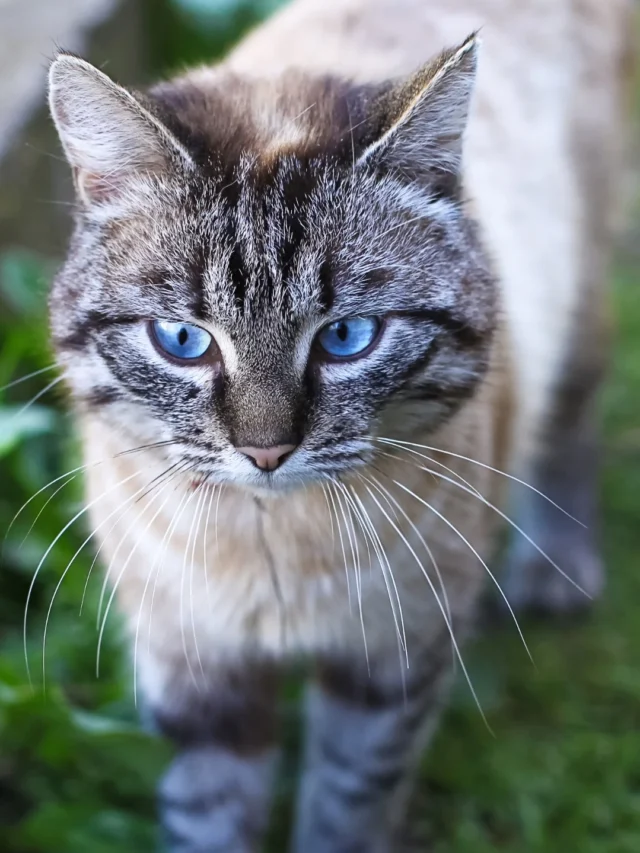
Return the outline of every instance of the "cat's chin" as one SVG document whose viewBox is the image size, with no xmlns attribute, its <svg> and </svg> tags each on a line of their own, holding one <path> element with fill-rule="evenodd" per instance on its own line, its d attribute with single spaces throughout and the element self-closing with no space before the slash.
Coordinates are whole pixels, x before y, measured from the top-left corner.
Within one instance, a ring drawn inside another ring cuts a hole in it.
<svg viewBox="0 0 640 853">
<path fill-rule="evenodd" d="M 271 499 L 298 492 L 313 485 L 317 485 L 322 481 L 316 477 L 302 478 L 298 476 L 292 477 L 280 475 L 276 477 L 272 474 L 266 474 L 258 480 L 247 480 L 236 478 L 225 478 L 203 477 L 194 478 L 190 480 L 190 488 L 194 491 L 198 491 L 203 488 L 229 487 L 252 498 L 265 499 Z"/>
</svg>

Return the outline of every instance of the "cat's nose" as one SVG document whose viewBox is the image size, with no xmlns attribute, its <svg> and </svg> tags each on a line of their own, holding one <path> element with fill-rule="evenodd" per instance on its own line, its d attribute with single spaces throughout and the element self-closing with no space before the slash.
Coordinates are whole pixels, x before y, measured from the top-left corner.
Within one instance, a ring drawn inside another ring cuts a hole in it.
<svg viewBox="0 0 640 853">
<path fill-rule="evenodd" d="M 251 459 L 254 465 L 262 470 L 271 471 L 279 467 L 292 452 L 296 449 L 296 445 L 292 444 L 284 444 L 275 446 L 263 448 L 255 447 L 238 447 L 237 450 Z"/>
</svg>

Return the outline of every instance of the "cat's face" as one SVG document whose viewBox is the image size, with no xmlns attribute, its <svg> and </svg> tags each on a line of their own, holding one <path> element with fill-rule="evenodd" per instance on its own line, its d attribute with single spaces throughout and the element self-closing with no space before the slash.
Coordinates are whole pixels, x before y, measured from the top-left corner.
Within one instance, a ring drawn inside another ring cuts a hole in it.
<svg viewBox="0 0 640 853">
<path fill-rule="evenodd" d="M 296 144 L 273 147 L 274 130 L 246 133 L 250 117 L 234 110 L 217 85 L 207 91 L 190 81 L 158 88 L 144 109 L 93 69 L 67 56 L 56 60 L 65 67 L 52 72 L 52 107 L 68 156 L 74 166 L 81 205 L 70 256 L 55 284 L 51 302 L 54 341 L 78 405 L 97 412 L 132 445 L 164 441 L 167 460 L 196 481 L 231 482 L 261 489 L 280 488 L 341 475 L 370 461 L 376 435 L 406 436 L 417 418 L 428 428 L 441 422 L 472 393 L 486 368 L 495 316 L 495 292 L 471 222 L 466 218 L 452 164 L 466 115 L 460 104 L 461 79 L 468 77 L 469 47 L 432 71 L 419 96 L 388 89 L 375 98 L 326 90 L 327 103 L 318 112 L 322 130 L 313 124 L 313 93 L 300 86 L 288 117 L 280 117 L 280 130 L 307 105 L 309 117 Z M 209 126 L 214 105 L 229 114 L 211 130 Z M 451 102 L 444 105 L 443 84 L 455 84 Z M 428 163 L 415 152 L 421 133 Z M 354 112 L 361 116 L 359 133 L 351 134 Z M 350 117 L 348 132 L 340 123 L 345 108 Z M 454 142 L 450 124 L 462 123 Z M 400 109 L 402 121 L 388 117 Z"/>
</svg>

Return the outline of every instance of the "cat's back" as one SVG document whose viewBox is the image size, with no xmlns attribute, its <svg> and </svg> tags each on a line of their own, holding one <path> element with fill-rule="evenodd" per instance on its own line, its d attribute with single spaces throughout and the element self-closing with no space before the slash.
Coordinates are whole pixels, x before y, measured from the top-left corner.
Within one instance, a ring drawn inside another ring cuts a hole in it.
<svg viewBox="0 0 640 853">
<path fill-rule="evenodd" d="M 447 46 L 454 45 L 479 28 L 483 44 L 473 112 L 468 129 L 465 174 L 466 187 L 502 286 L 516 369 L 516 445 L 521 456 L 529 451 L 565 358 L 573 321 L 583 291 L 594 289 L 590 280 L 596 268 L 604 276 L 602 258 L 597 254 L 609 247 L 620 149 L 623 67 L 630 34 L 630 0 L 430 0 L 297 0 L 247 38 L 227 60 L 233 70 L 256 77 L 275 76 L 292 67 L 367 83 L 409 73 Z"/>
<path fill-rule="evenodd" d="M 580 87 L 592 88 L 620 71 L 619 63 L 634 34 L 631 20 L 632 0 L 519 0 L 318 0 L 292 0 L 282 11 L 243 40 L 226 62 L 234 69 L 261 77 L 277 75 L 295 66 L 316 74 L 336 75 L 363 82 L 383 80 L 413 71 L 445 47 L 459 43 L 473 31 L 479 31 L 484 45 L 477 88 L 479 101 L 505 97 L 501 112 L 507 118 L 510 111 L 536 106 L 532 101 L 537 91 L 544 91 L 554 103 L 566 99 L 570 91 L 573 96 Z M 589 80 L 580 75 L 585 62 L 590 68 Z M 530 117 L 545 122 L 544 111 Z M 511 100 L 517 91 L 517 104 Z"/>
</svg>

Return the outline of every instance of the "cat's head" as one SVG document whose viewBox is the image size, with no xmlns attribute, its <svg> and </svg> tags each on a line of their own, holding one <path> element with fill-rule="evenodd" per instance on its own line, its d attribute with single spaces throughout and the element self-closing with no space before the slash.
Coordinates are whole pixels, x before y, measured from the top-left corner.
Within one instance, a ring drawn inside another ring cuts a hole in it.
<svg viewBox="0 0 640 853">
<path fill-rule="evenodd" d="M 368 462 L 375 447 L 373 436 L 408 437 L 418 421 L 425 431 L 440 424 L 472 395 L 487 367 L 496 313 L 495 288 L 473 224 L 465 209 L 461 181 L 462 145 L 476 68 L 476 43 L 473 37 L 454 50 L 448 51 L 407 80 L 369 88 L 296 74 L 269 83 L 240 79 L 222 70 L 201 70 L 151 90 L 146 96 L 130 93 L 82 60 L 64 53 L 54 61 L 50 76 L 50 107 L 75 178 L 78 201 L 76 228 L 67 260 L 55 283 L 50 304 L 54 345 L 79 408 L 96 413 L 130 445 L 164 441 L 167 462 L 182 462 L 186 477 L 265 488 L 278 488 L 341 475 Z"/>
</svg>

